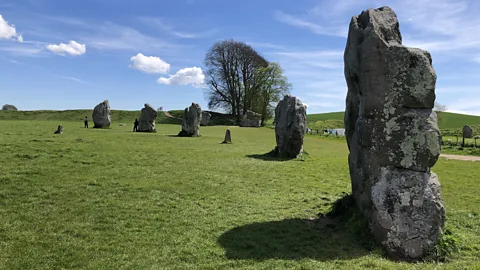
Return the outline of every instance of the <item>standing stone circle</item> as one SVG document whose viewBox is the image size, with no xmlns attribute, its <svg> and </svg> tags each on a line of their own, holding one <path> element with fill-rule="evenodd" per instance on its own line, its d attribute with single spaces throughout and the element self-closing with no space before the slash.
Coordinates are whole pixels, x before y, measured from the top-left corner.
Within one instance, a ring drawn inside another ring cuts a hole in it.
<svg viewBox="0 0 480 270">
<path fill-rule="evenodd" d="M 240 126 L 243 127 L 260 127 L 261 125 L 261 119 L 262 115 L 258 113 L 252 112 L 254 111 L 247 110 L 244 114 L 241 121 Z"/>
<path fill-rule="evenodd" d="M 211 116 L 211 114 L 205 111 L 202 111 L 201 123 L 199 124 L 202 126 L 208 126 Z"/>
<path fill-rule="evenodd" d="M 466 124 L 463 128 L 463 138 L 473 138 L 473 131 L 471 127 L 467 125 Z"/>
<path fill-rule="evenodd" d="M 111 122 L 110 109 L 109 103 L 107 99 L 97 105 L 94 109 L 92 114 L 92 118 L 94 123 L 94 128 L 101 128 L 110 127 Z"/>
<path fill-rule="evenodd" d="M 158 112 L 153 107 L 148 104 L 144 104 L 144 108 L 141 109 L 141 111 L 139 119 L 139 123 L 137 128 L 137 132 L 151 132 L 155 131 L 155 120 L 157 116 Z"/>
<path fill-rule="evenodd" d="M 300 100 L 295 97 L 288 95 L 286 95 L 278 104 L 275 110 L 275 132 L 277 145 L 275 150 L 276 154 L 283 157 L 294 158 L 298 157 L 302 153 L 303 149 L 304 136 L 306 128 L 306 108 Z"/>
<path fill-rule="evenodd" d="M 200 105 L 196 103 L 192 103 L 190 107 L 185 108 L 184 114 L 182 122 L 182 130 L 178 135 L 178 136 L 185 137 L 196 137 L 200 136 L 199 129 L 202 116 L 202 111 Z"/>
<path fill-rule="evenodd" d="M 349 163 L 352 186 L 352 192 L 358 206 L 369 221 L 371 230 L 376 240 L 381 243 L 392 258 L 404 260 L 418 260 L 425 256 L 439 241 L 444 230 L 445 214 L 438 176 L 429 169 L 436 163 L 440 153 L 441 143 L 436 114 L 433 110 L 435 98 L 436 75 L 432 65 L 432 58 L 428 52 L 418 49 L 404 47 L 396 14 L 389 6 L 376 9 L 369 9 L 352 18 L 344 56 L 346 81 L 348 86 L 345 117 L 346 136 L 349 149 Z"/>
</svg>

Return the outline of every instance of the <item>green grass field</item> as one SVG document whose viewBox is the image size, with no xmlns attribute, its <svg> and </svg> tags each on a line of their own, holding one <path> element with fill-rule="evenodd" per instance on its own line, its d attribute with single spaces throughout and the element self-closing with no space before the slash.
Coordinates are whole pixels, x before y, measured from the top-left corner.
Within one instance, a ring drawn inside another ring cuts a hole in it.
<svg viewBox="0 0 480 270">
<path fill-rule="evenodd" d="M 131 123 L 124 127 L 113 125 L 111 129 L 83 129 L 81 122 L 63 122 L 65 134 L 53 135 L 59 121 L 0 121 L 0 249 L 0 269 L 337 269 L 458 269 L 480 269 L 480 199 L 478 195 L 480 172 L 479 163 L 440 160 L 434 168 L 440 177 L 447 214 L 447 226 L 453 233 L 460 251 L 450 258 L 450 262 L 443 264 L 428 262 L 416 264 L 398 263 L 386 259 L 378 248 L 374 248 L 364 226 L 353 217 L 337 220 L 318 216 L 329 212 L 334 202 L 350 191 L 347 157 L 348 152 L 345 141 L 309 136 L 305 140 L 305 149 L 308 153 L 304 158 L 290 161 L 276 161 L 263 156 L 275 146 L 273 129 L 231 127 L 233 145 L 221 145 L 226 127 L 202 127 L 200 138 L 181 138 L 173 136 L 181 130 L 179 125 L 158 125 L 158 133 L 131 133 Z"/>
<path fill-rule="evenodd" d="M 445 112 L 441 112 L 439 115 L 439 128 L 442 129 L 461 128 L 465 125 L 480 125 L 480 116 L 467 115 L 452 113 Z M 311 114 L 307 115 L 307 122 L 312 123 L 319 121 L 326 121 L 330 120 L 330 121 L 334 120 L 343 121 L 344 117 L 344 112 L 331 112 L 333 113 Z M 342 123 L 341 122 L 335 127 L 339 128 L 342 127 Z"/>
</svg>

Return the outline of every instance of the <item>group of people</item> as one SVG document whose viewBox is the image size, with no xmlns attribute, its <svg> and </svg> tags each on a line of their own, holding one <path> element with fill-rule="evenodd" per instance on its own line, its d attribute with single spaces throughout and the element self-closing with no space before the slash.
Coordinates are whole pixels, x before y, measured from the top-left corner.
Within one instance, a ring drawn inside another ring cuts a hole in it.
<svg viewBox="0 0 480 270">
<path fill-rule="evenodd" d="M 139 122 L 137 118 L 136 118 L 134 122 L 133 132 L 136 132 L 138 127 Z M 86 115 L 84 118 L 84 128 L 88 128 L 88 118 Z"/>
</svg>

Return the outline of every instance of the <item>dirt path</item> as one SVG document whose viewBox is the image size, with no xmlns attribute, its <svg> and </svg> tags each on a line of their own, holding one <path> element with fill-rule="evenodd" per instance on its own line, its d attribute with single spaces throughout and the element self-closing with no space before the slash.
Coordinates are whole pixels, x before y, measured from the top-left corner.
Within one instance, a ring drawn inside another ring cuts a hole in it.
<svg viewBox="0 0 480 270">
<path fill-rule="evenodd" d="M 480 161 L 480 156 L 470 156 L 454 155 L 446 154 L 442 154 L 439 156 L 448 159 L 458 160 L 471 161 Z"/>
</svg>

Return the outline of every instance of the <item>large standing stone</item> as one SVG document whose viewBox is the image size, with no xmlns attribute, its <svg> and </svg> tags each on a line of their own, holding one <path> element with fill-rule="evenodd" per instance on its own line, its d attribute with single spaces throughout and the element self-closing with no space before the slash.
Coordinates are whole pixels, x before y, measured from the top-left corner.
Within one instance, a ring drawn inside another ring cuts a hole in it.
<svg viewBox="0 0 480 270">
<path fill-rule="evenodd" d="M 93 112 L 92 117 L 94 124 L 94 128 L 100 128 L 109 127 L 111 122 L 110 112 L 110 108 L 108 100 L 105 100 L 97 105 L 94 109 Z"/>
<path fill-rule="evenodd" d="M 201 123 L 199 124 L 202 126 L 207 126 L 209 123 L 211 116 L 211 114 L 205 111 L 202 111 Z"/>
<path fill-rule="evenodd" d="M 278 104 L 275 110 L 275 127 L 276 141 L 277 145 L 275 150 L 278 155 L 291 158 L 294 158 L 301 154 L 303 150 L 303 144 L 306 127 L 306 108 L 298 98 L 292 96 L 286 95 Z"/>
<path fill-rule="evenodd" d="M 178 135 L 178 136 L 185 137 L 197 137 L 201 134 L 199 134 L 199 129 L 202 116 L 202 111 L 200 105 L 192 102 L 191 106 L 186 108 L 184 114 L 182 124 L 182 130 Z"/>
<path fill-rule="evenodd" d="M 144 108 L 141 109 L 141 115 L 140 113 L 139 123 L 137 128 L 137 132 L 151 132 L 155 131 L 155 120 L 157 116 L 157 112 L 153 107 L 148 104 L 144 104 Z"/>
<path fill-rule="evenodd" d="M 261 125 L 261 119 L 262 115 L 249 110 L 247 110 L 243 116 L 240 125 L 242 127 L 260 127 Z"/>
<path fill-rule="evenodd" d="M 467 125 L 466 124 L 463 128 L 463 138 L 473 138 L 473 131 L 471 127 Z"/>
<path fill-rule="evenodd" d="M 382 244 L 390 256 L 397 259 L 414 260 L 422 258 L 441 238 L 444 226 L 445 214 L 438 178 L 430 169 L 436 162 L 440 154 L 440 134 L 437 124 L 437 117 L 434 110 L 436 75 L 432 65 L 432 59 L 429 53 L 423 50 L 404 47 L 397 18 L 393 10 L 387 7 L 376 9 L 369 9 L 352 18 L 344 56 L 346 81 L 348 86 L 348 92 L 346 101 L 345 124 L 348 147 L 350 151 L 349 164 L 352 183 L 352 192 L 358 206 L 370 221 L 371 230 L 376 240 Z"/>
</svg>

